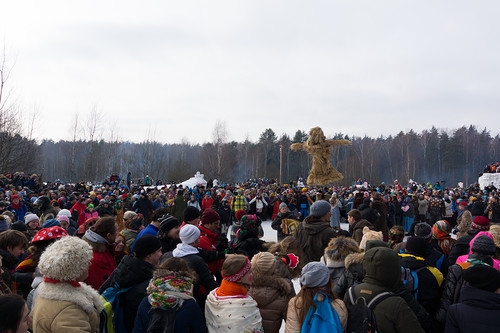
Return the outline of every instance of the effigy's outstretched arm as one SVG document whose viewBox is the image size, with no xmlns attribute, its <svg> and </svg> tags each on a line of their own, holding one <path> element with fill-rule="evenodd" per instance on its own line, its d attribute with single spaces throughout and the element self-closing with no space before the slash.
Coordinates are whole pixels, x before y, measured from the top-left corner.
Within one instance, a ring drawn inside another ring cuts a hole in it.
<svg viewBox="0 0 500 333">
<path fill-rule="evenodd" d="M 290 150 L 291 149 L 295 151 L 299 150 L 303 150 L 304 148 L 304 144 L 302 143 L 294 143 L 290 146 Z"/>
</svg>

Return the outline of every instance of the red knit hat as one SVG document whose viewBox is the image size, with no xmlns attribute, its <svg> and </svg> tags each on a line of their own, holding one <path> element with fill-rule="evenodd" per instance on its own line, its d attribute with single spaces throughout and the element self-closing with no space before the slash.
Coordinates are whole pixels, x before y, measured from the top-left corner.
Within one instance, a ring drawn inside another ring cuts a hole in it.
<svg viewBox="0 0 500 333">
<path fill-rule="evenodd" d="M 201 223 L 204 224 L 210 224 L 216 221 L 220 221 L 220 216 L 216 211 L 211 208 L 209 208 L 204 210 L 201 219 Z"/>
<path fill-rule="evenodd" d="M 235 212 L 235 217 L 237 221 L 241 221 L 241 219 L 245 214 L 246 216 L 246 211 L 241 209 Z"/>
<path fill-rule="evenodd" d="M 472 229 L 485 230 L 489 230 L 489 219 L 483 216 L 476 216 L 473 221 L 471 227 Z"/>
<path fill-rule="evenodd" d="M 459 206 L 468 206 L 467 202 L 465 201 L 461 201 L 459 204 Z"/>
</svg>

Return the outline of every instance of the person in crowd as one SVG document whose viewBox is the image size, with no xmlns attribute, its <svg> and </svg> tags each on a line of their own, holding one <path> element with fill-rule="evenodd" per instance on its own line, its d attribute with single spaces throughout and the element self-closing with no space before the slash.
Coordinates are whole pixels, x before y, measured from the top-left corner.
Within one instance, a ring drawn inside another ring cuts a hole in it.
<svg viewBox="0 0 500 333">
<path fill-rule="evenodd" d="M 300 260 L 303 257 L 302 248 L 300 244 L 297 239 L 293 236 L 287 236 L 281 241 L 276 243 L 272 242 L 266 243 L 267 250 L 271 253 L 282 258 L 287 266 L 288 273 L 281 274 L 282 277 L 285 277 L 291 280 L 299 277 L 303 266 L 304 266 Z"/>
<path fill-rule="evenodd" d="M 96 290 L 82 282 L 87 276 L 93 253 L 91 246 L 86 242 L 76 237 L 66 236 L 55 242 L 46 249 L 41 256 L 38 268 L 43 276 L 43 281 L 38 287 L 32 310 L 34 332 L 83 332 L 94 333 L 99 331 L 99 315 L 103 308 L 99 295 Z"/>
<path fill-rule="evenodd" d="M 10 211 L 14 214 L 13 222 L 20 221 L 25 222 L 25 216 L 27 212 L 28 214 L 28 208 L 17 194 L 12 194 L 10 198 L 11 203 L 10 204 L 6 209 Z"/>
<path fill-rule="evenodd" d="M 427 222 L 427 217 L 429 205 L 429 201 L 428 200 L 424 195 L 423 193 L 422 193 L 418 195 L 417 205 L 418 203 L 417 209 L 416 222 L 420 223 L 421 222 Z"/>
<path fill-rule="evenodd" d="M 484 212 L 484 215 L 489 218 L 489 219 L 492 224 L 500 224 L 500 204 L 498 195 L 494 195 L 490 197 L 489 196 L 488 204 Z"/>
<path fill-rule="evenodd" d="M 0 312 L 2 315 L 0 321 L 0 333 L 26 333 L 32 325 L 32 319 L 25 301 L 20 295 L 14 294 L 4 294 L 0 296 Z"/>
<path fill-rule="evenodd" d="M 117 267 L 99 289 L 99 293 L 103 293 L 107 288 L 112 286 L 116 283 L 122 288 L 131 288 L 121 296 L 120 306 L 124 308 L 124 325 L 128 332 L 132 331 L 134 326 L 134 322 L 140 302 L 146 295 L 146 288 L 153 275 L 153 270 L 158 263 L 162 254 L 161 249 L 161 243 L 157 237 L 150 235 L 145 235 L 136 242 L 133 255 L 125 256 Z"/>
<path fill-rule="evenodd" d="M 201 203 L 201 209 L 202 213 L 205 209 L 211 208 L 213 203 L 214 199 L 212 196 L 210 191 L 207 191 L 204 196 Z"/>
<path fill-rule="evenodd" d="M 99 217 L 98 210 L 97 212 L 94 208 L 94 204 L 93 203 L 89 203 L 86 208 L 84 217 L 85 219 L 86 220 L 93 217 Z"/>
<path fill-rule="evenodd" d="M 88 271 L 88 276 L 84 281 L 98 291 L 101 286 L 109 277 L 116 267 L 116 259 L 114 255 L 114 244 L 117 233 L 117 226 L 113 217 L 106 216 L 100 218 L 96 221 L 95 225 L 86 231 L 82 239 L 92 246 L 92 256 L 91 265 Z"/>
<path fill-rule="evenodd" d="M 470 211 L 472 215 L 472 219 L 473 221 L 475 217 L 480 216 L 484 216 L 484 213 L 487 208 L 487 205 L 480 194 L 476 196 L 473 196 L 474 199 L 470 207 Z"/>
<path fill-rule="evenodd" d="M 298 220 L 299 216 L 289 210 L 287 205 L 285 202 L 281 202 L 279 206 L 279 211 L 274 219 L 271 224 L 271 228 L 277 231 L 277 239 L 279 243 L 286 237 L 293 234 L 288 226 L 289 222 L 288 219 L 294 220 L 293 222 Z"/>
<path fill-rule="evenodd" d="M 25 233 L 29 241 L 33 240 L 32 239 L 37 233 L 40 229 L 40 223 L 39 219 L 37 215 L 32 213 L 29 213 L 24 216 L 24 223 L 26 224 L 27 230 Z"/>
<path fill-rule="evenodd" d="M 450 233 L 451 231 L 451 227 L 449 223 L 445 220 L 436 221 L 432 227 L 432 239 L 431 243 L 436 249 L 444 254 L 446 261 L 451 251 L 451 249 L 455 243 L 455 239 L 451 237 Z"/>
<path fill-rule="evenodd" d="M 253 277 L 250 290 L 248 292 L 251 297 L 256 301 L 262 318 L 262 324 L 265 332 L 272 333 L 278 333 L 280 329 L 283 320 L 286 320 L 287 309 L 289 300 L 295 295 L 292 285 L 288 279 L 279 275 L 279 270 L 278 265 L 284 263 L 270 252 L 259 252 L 253 257 L 251 262 L 252 266 L 252 271 Z"/>
<path fill-rule="evenodd" d="M 411 235 L 411 228 L 414 223 L 415 220 L 414 205 L 412 201 L 411 197 L 407 197 L 401 201 L 402 219 L 403 226 L 407 235 Z"/>
<path fill-rule="evenodd" d="M 332 214 L 330 218 L 330 225 L 331 227 L 336 229 L 340 229 L 342 203 L 337 196 L 338 195 L 334 192 L 329 200 L 330 204 L 331 204 L 332 208 L 331 212 Z"/>
<path fill-rule="evenodd" d="M 500 323 L 498 319 L 500 315 L 500 272 L 497 270 L 487 265 L 479 264 L 468 268 L 462 272 L 463 279 L 466 283 L 461 290 L 460 302 L 450 306 L 446 314 L 445 333 L 474 332 L 496 332 L 500 331 Z"/>
<path fill-rule="evenodd" d="M 328 245 L 324 250 L 324 254 L 319 261 L 323 263 L 328 267 L 333 284 L 335 286 L 337 282 L 344 273 L 345 269 L 345 259 L 349 254 L 358 253 L 360 252 L 360 248 L 354 239 L 343 236 L 339 236 L 331 239 Z"/>
<path fill-rule="evenodd" d="M 34 236 L 28 249 L 28 255 L 17 265 L 13 275 L 15 278 L 15 285 L 14 289 L 22 293 L 25 298 L 26 298 L 31 289 L 31 285 L 33 280 L 34 274 L 38 265 L 41 255 L 47 247 L 57 240 L 68 235 L 67 231 L 61 227 L 56 226 L 39 230 Z"/>
<path fill-rule="evenodd" d="M 265 250 L 263 246 L 265 242 L 259 238 L 258 234 L 261 227 L 262 222 L 258 216 L 253 214 L 247 214 L 241 217 L 240 226 L 237 232 L 235 241 L 233 246 L 231 250 L 234 253 L 242 254 L 246 255 L 250 259 L 257 253 Z"/>
<path fill-rule="evenodd" d="M 114 216 L 114 210 L 109 200 L 105 199 L 101 199 L 98 206 L 95 209 L 99 217 L 112 216 Z M 88 207 L 87 206 L 85 216 L 87 216 L 88 211 Z"/>
<path fill-rule="evenodd" d="M 181 223 L 181 228 L 186 224 L 191 224 L 196 226 L 197 227 L 199 226 L 201 219 L 201 211 L 193 206 L 189 206 L 184 209 L 183 216 L 182 225 Z"/>
<path fill-rule="evenodd" d="M 238 189 L 232 199 L 231 204 L 231 211 L 235 213 L 235 215 L 238 210 L 242 210 L 245 211 L 245 215 L 249 207 L 248 206 L 248 202 L 244 196 L 243 197 L 243 193 L 241 189 Z"/>
<path fill-rule="evenodd" d="M 177 192 L 176 196 L 175 196 L 173 205 L 171 208 L 171 214 L 175 217 L 180 221 L 183 219 L 183 213 L 187 206 L 187 201 L 184 195 L 184 191 L 180 188 Z"/>
<path fill-rule="evenodd" d="M 373 200 L 371 204 L 372 208 L 377 212 L 377 219 L 374 225 L 374 231 L 382 231 L 384 241 L 388 241 L 388 232 L 387 219 L 388 211 L 387 206 L 382 197 L 379 193 L 374 193 L 372 197 Z"/>
<path fill-rule="evenodd" d="M 220 221 L 220 216 L 213 208 L 208 208 L 203 211 L 201 219 L 201 223 L 198 227 L 201 231 L 198 247 L 207 251 L 225 250 L 220 248 L 218 242 L 219 236 L 218 232 Z M 208 267 L 211 273 L 216 277 L 218 282 L 220 282 L 222 278 L 220 273 L 224 259 L 221 259 L 216 261 L 208 262 Z"/>
<path fill-rule="evenodd" d="M 231 227 L 230 236 L 230 245 L 233 246 L 236 241 L 236 235 L 241 225 L 241 219 L 245 214 L 246 216 L 246 211 L 241 209 L 235 212 L 234 213 L 234 219 L 233 223 Z"/>
<path fill-rule="evenodd" d="M 180 258 L 171 257 L 159 264 L 153 273 L 153 276 L 146 290 L 148 295 L 143 299 L 138 309 L 134 325 L 133 333 L 149 332 L 154 333 L 169 332 L 176 333 L 188 332 L 197 333 L 206 333 L 207 331 L 204 315 L 193 297 L 193 285 L 197 278 L 195 272 L 189 268 L 188 263 Z"/>
<path fill-rule="evenodd" d="M 359 297 L 364 297 L 368 304 L 374 297 L 383 292 L 394 292 L 399 288 L 401 281 L 401 261 L 397 253 L 393 250 L 387 247 L 374 247 L 366 251 L 363 256 L 363 267 L 365 275 L 362 283 L 354 287 L 353 291 L 355 300 Z M 379 331 L 384 332 L 424 332 L 414 312 L 408 305 L 404 299 L 399 296 L 394 295 L 383 300 L 373 309 Z M 344 297 L 344 301 L 346 305 L 353 304 L 347 292 Z"/>
<path fill-rule="evenodd" d="M 414 236 L 409 238 L 406 245 L 405 252 L 400 254 L 402 267 L 407 268 L 416 273 L 418 280 L 418 292 L 414 296 L 430 315 L 434 316 L 440 304 L 441 288 L 444 278 L 442 273 L 435 267 L 431 266 L 425 261 L 428 245 L 428 241 L 422 237 L 418 236 Z"/>
<path fill-rule="evenodd" d="M 12 289 L 12 282 L 16 280 L 12 275 L 14 274 L 14 271 L 20 261 L 22 255 L 23 255 L 28 244 L 28 241 L 26 237 L 22 232 L 15 230 L 7 230 L 0 233 L 0 255 L 3 259 L 2 260 L 3 279 L 4 283 L 8 286 L 8 288 Z"/>
<path fill-rule="evenodd" d="M 476 216 L 473 220 L 469 230 L 468 229 L 467 234 L 457 239 L 455 243 L 452 248 L 448 257 L 448 261 L 449 265 L 453 265 L 456 261 L 459 256 L 468 254 L 470 251 L 470 243 L 473 238 L 481 231 L 489 231 L 489 221 L 486 217 L 482 216 Z"/>
<path fill-rule="evenodd" d="M 152 218 L 153 207 L 152 203 L 147 194 L 145 190 L 141 190 L 141 191 L 138 198 L 134 201 L 132 208 L 132 210 L 143 215 L 145 222 L 149 222 L 150 221 L 150 217 Z"/>
<path fill-rule="evenodd" d="M 189 224 L 187 224 L 181 228 L 179 235 L 181 241 L 172 252 L 168 252 L 163 255 L 162 261 L 172 256 L 178 258 L 183 258 L 188 264 L 191 269 L 198 275 L 199 279 L 195 285 L 194 288 L 193 294 L 197 302 L 201 309 L 204 309 L 207 294 L 218 286 L 214 277 L 209 270 L 207 264 L 199 254 L 198 245 L 199 244 L 200 232 L 199 228 Z"/>
<path fill-rule="evenodd" d="M 169 214 L 165 214 L 158 218 L 160 225 L 159 230 L 157 236 L 161 242 L 162 248 L 162 252 L 165 253 L 174 250 L 180 242 L 179 233 L 181 224 L 179 220 L 173 216 Z"/>
<path fill-rule="evenodd" d="M 304 265 L 312 261 L 319 261 L 325 248 L 331 239 L 337 236 L 335 230 L 330 227 L 331 206 L 329 202 L 324 200 L 318 200 L 311 205 L 310 210 L 310 214 L 297 228 L 295 235 L 301 245 L 304 254 L 301 260 L 304 264 Z"/>
<path fill-rule="evenodd" d="M 439 191 L 435 190 L 434 190 L 430 199 L 429 200 L 429 206 L 428 210 L 429 214 L 429 221 L 430 225 L 432 225 L 436 222 L 442 219 L 445 214 L 445 207 L 443 199 Z"/>
<path fill-rule="evenodd" d="M 252 278 L 251 262 L 245 255 L 233 255 L 225 260 L 221 271 L 223 279 L 220 286 L 210 292 L 207 298 L 205 310 L 205 317 L 209 333 L 230 332 L 264 332 L 262 325 L 262 318 L 256 301 L 248 294 L 248 290 L 251 288 Z"/>
<path fill-rule="evenodd" d="M 467 235 L 468 231 L 469 231 L 472 224 L 472 215 L 470 211 L 468 209 L 468 205 L 466 201 L 462 199 L 458 205 L 457 224 L 456 229 L 457 227 L 457 238 L 460 238 Z"/>
<path fill-rule="evenodd" d="M 138 234 L 144 227 L 144 217 L 139 212 L 139 214 L 132 211 L 128 211 L 124 213 L 124 228 L 119 232 L 125 237 L 125 245 L 129 252 L 134 241 Z"/>
<path fill-rule="evenodd" d="M 66 216 L 68 220 L 68 225 L 66 229 L 69 235 L 75 235 L 78 229 L 78 222 L 72 218 L 71 213 L 68 209 L 61 209 L 58 213 L 56 217 L 56 219 L 60 222 L 62 227 L 64 228 L 63 224 L 61 221 L 60 216 Z"/>
<path fill-rule="evenodd" d="M 155 211 L 154 211 L 151 217 L 151 222 L 143 229 L 139 232 L 134 241 L 134 242 L 131 247 L 131 250 L 133 253 L 134 249 L 134 245 L 137 240 L 144 235 L 148 234 L 150 235 L 157 236 L 161 224 L 162 223 L 158 220 L 162 218 L 168 218 L 166 217 L 172 216 L 169 212 L 167 208 L 161 208 Z"/>
<path fill-rule="evenodd" d="M 394 225 L 389 231 L 389 240 L 388 244 L 390 248 L 394 249 L 395 251 L 399 253 L 400 251 L 404 249 L 405 245 L 404 240 L 405 232 L 403 227 L 399 225 Z"/>
<path fill-rule="evenodd" d="M 344 332 L 347 324 L 347 308 L 343 301 L 337 297 L 333 292 L 332 286 L 332 282 L 328 268 L 323 263 L 317 262 L 310 262 L 303 267 L 300 279 L 301 288 L 298 294 L 289 301 L 288 305 L 285 329 L 285 333 L 299 333 L 310 307 L 315 306 L 314 299 L 318 300 L 318 306 L 321 306 L 330 308 L 334 316 L 338 316 Z"/>
<path fill-rule="evenodd" d="M 188 201 L 187 202 L 187 206 L 189 207 L 193 207 L 197 209 L 199 211 L 201 211 L 201 207 L 200 204 L 196 198 L 194 194 L 191 194 Z"/>
<path fill-rule="evenodd" d="M 71 213 L 72 218 L 78 222 L 78 226 L 80 226 L 86 221 L 85 217 L 87 206 L 87 198 L 81 196 L 69 210 Z"/>
<path fill-rule="evenodd" d="M 485 264 L 493 267 L 493 260 L 492 256 L 496 253 L 496 248 L 493 240 L 486 235 L 482 235 L 474 240 L 472 247 L 472 254 L 469 255 L 467 261 L 457 264 L 451 265 L 448 270 L 448 273 L 445 280 L 442 295 L 442 302 L 435 316 L 436 320 L 442 325 L 445 325 L 446 319 L 446 315 L 450 305 L 457 303 L 459 301 L 463 283 L 463 271 L 474 265 L 483 265 Z"/>
<path fill-rule="evenodd" d="M 349 224 L 349 231 L 353 238 L 358 244 L 361 242 L 363 235 L 363 229 L 365 226 L 373 230 L 374 226 L 368 221 L 362 218 L 361 212 L 357 209 L 353 209 L 348 212 L 348 215 L 347 219 Z"/>
</svg>

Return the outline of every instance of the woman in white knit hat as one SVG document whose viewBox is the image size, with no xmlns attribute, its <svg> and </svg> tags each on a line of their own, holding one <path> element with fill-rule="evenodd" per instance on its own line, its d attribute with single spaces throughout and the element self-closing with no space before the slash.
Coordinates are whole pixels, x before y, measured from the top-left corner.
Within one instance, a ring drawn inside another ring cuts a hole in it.
<svg viewBox="0 0 500 333">
<path fill-rule="evenodd" d="M 84 241 L 76 237 L 65 236 L 48 247 L 41 257 L 38 267 L 43 276 L 43 282 L 39 285 L 32 312 L 34 332 L 99 332 L 99 315 L 102 309 L 102 305 L 98 292 L 82 282 L 87 277 L 92 255 L 92 248 Z"/>
</svg>

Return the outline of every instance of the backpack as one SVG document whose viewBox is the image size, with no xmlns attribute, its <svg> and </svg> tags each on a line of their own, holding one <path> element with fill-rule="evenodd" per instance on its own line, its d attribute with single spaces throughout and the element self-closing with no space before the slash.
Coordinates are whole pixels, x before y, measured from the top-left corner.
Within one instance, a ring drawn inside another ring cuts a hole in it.
<svg viewBox="0 0 500 333">
<path fill-rule="evenodd" d="M 375 316 L 373 310 L 379 303 L 389 297 L 393 296 L 394 294 L 390 292 L 383 292 L 377 295 L 367 304 L 365 297 L 355 297 L 354 287 L 350 287 L 347 292 L 348 297 L 350 301 L 350 305 L 347 305 L 348 315 L 347 327 L 345 333 L 374 333 L 378 332 L 378 329 Z"/>
<path fill-rule="evenodd" d="M 100 296 L 103 305 L 103 309 L 100 314 L 100 332 L 105 333 L 126 332 L 124 321 L 124 314 L 123 307 L 120 306 L 120 296 L 125 293 L 129 291 L 132 287 L 122 288 L 115 282 L 113 286 L 108 287 Z"/>
<path fill-rule="evenodd" d="M 426 266 L 413 270 L 403 266 L 401 266 L 401 280 L 403 284 L 415 299 L 418 299 L 418 275 L 417 273 L 422 270 L 427 268 Z"/>
<path fill-rule="evenodd" d="M 314 296 L 313 300 L 316 305 L 310 307 L 301 328 L 301 333 L 305 333 L 312 332 L 312 333 L 321 332 L 343 333 L 342 325 L 338 315 L 331 305 L 331 300 L 328 296 L 321 292 L 317 292 Z M 323 302 L 318 300 L 318 295 L 324 296 Z"/>
</svg>

